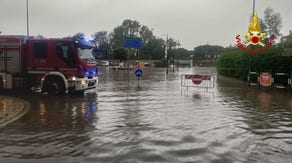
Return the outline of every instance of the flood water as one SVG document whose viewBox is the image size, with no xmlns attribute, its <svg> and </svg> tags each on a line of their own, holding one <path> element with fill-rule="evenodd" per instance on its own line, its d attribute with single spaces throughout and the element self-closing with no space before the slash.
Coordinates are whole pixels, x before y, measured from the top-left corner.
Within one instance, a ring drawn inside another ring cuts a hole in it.
<svg viewBox="0 0 292 163">
<path fill-rule="evenodd" d="M 165 75 L 165 69 L 149 68 L 144 70 L 143 76 L 138 82 L 131 70 L 128 83 L 128 71 L 115 71 L 100 67 L 99 85 L 96 90 L 89 90 L 82 96 L 50 96 L 42 94 L 33 94 L 29 95 L 19 94 L 14 96 L 23 98 L 31 103 L 31 108 L 28 114 L 0 130 L 0 162 L 175 162 L 218 163 L 288 163 L 292 161 L 292 94 L 285 90 L 258 89 L 253 87 L 248 87 L 246 83 L 232 79 L 221 77 L 216 78 L 215 87 L 207 90 L 203 88 L 181 88 L 181 74 L 190 73 L 196 73 L 197 69 L 182 69 Z M 214 73 L 214 69 L 205 70 Z"/>
</svg>

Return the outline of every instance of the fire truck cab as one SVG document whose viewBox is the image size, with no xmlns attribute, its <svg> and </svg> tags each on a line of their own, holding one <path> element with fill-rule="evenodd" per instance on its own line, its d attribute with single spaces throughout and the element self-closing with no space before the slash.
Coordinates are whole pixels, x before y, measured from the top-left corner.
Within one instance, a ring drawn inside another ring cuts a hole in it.
<svg viewBox="0 0 292 163">
<path fill-rule="evenodd" d="M 84 39 L 75 40 L 69 39 L 28 39 L 24 36 L 0 36 L 0 89 L 16 89 L 25 88 L 29 90 L 36 88 L 39 88 L 42 92 L 46 92 L 49 94 L 63 94 L 66 92 L 83 92 L 88 89 L 93 89 L 97 86 L 98 80 L 98 72 L 96 62 L 94 58 L 94 54 L 95 44 L 88 40 Z"/>
</svg>

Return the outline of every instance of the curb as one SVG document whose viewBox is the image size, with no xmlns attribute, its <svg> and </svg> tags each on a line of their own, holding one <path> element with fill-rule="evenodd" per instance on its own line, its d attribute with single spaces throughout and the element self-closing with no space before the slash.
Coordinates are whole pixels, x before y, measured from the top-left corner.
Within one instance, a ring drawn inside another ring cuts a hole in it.
<svg viewBox="0 0 292 163">
<path fill-rule="evenodd" d="M 2 128 L 11 123 L 17 120 L 26 114 L 30 109 L 30 103 L 22 99 L 14 97 L 4 96 L 0 96 L 0 99 L 5 99 L 2 101 L 0 101 L 0 105 L 4 101 L 7 100 L 5 104 L 5 109 L 7 113 L 4 116 L 4 118 L 0 119 L 0 128 Z M 2 111 L 3 112 L 4 112 L 2 107 L 0 106 L 0 115 Z M 11 100 L 15 101 L 14 103 L 12 102 L 8 102 Z"/>
</svg>

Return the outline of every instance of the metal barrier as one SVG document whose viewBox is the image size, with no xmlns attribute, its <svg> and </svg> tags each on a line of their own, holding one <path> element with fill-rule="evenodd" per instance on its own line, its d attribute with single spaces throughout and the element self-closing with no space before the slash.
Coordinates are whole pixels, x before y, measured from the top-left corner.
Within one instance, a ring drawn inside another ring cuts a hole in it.
<svg viewBox="0 0 292 163">
<path fill-rule="evenodd" d="M 248 81 L 249 85 L 254 86 L 260 85 L 259 84 L 259 73 L 255 72 L 249 72 L 248 77 Z"/>
<path fill-rule="evenodd" d="M 274 75 L 273 82 L 273 86 L 276 88 L 285 88 L 289 87 L 289 86 L 291 83 L 291 79 L 289 79 L 289 75 L 286 73 L 275 73 Z"/>
<path fill-rule="evenodd" d="M 292 76 L 288 76 L 290 75 L 286 73 L 274 73 L 273 75 L 269 73 L 263 72 L 259 74 L 260 73 L 254 72 L 249 72 L 248 77 L 248 82 L 250 86 L 257 86 L 266 87 L 283 88 L 292 88 Z"/>
<path fill-rule="evenodd" d="M 215 83 L 216 77 L 214 75 L 206 74 L 194 74 L 196 75 L 188 74 L 184 74 L 182 75 L 181 76 L 181 86 L 184 87 L 190 87 L 207 88 L 213 88 L 215 87 Z"/>
</svg>

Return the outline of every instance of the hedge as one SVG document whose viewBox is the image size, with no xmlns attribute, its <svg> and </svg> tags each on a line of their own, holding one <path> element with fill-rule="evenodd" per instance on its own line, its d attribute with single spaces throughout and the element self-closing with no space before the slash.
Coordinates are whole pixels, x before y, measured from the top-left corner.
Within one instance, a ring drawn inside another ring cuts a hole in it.
<svg viewBox="0 0 292 163">
<path fill-rule="evenodd" d="M 243 80 L 247 80 L 247 78 L 249 71 L 261 73 L 262 72 L 266 72 L 274 74 L 275 73 L 287 73 L 291 76 L 292 66 L 292 57 L 288 57 L 282 56 L 283 50 L 281 47 L 272 47 L 272 48 L 267 51 L 267 52 L 256 55 L 251 55 L 246 52 L 239 50 L 228 52 L 226 52 L 218 58 L 217 63 L 217 69 L 219 74 L 226 76 L 237 78 Z"/>
</svg>

